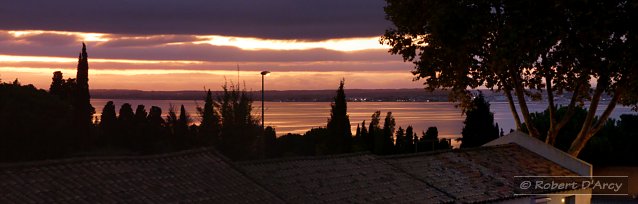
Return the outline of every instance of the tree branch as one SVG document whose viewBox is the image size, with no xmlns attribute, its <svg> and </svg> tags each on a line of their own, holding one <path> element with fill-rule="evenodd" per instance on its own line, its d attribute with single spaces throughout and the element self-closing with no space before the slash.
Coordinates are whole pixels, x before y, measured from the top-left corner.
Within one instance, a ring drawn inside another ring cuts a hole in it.
<svg viewBox="0 0 638 204">
<path fill-rule="evenodd" d="M 515 106 L 511 92 L 511 87 L 507 86 L 504 89 L 505 94 L 508 101 L 509 107 L 515 122 L 516 128 L 516 130 L 521 130 L 522 128 L 522 126 L 520 118 L 517 112 L 516 106 Z"/>
<path fill-rule="evenodd" d="M 523 88 L 518 74 L 512 71 L 511 74 L 512 78 L 514 81 L 514 87 L 515 93 L 517 97 L 526 126 L 529 132 L 532 137 L 539 138 L 539 134 L 537 130 L 532 123 L 528 108 L 526 102 Z"/>
<path fill-rule="evenodd" d="M 605 126 L 607 120 L 615 108 L 619 99 L 620 99 L 620 94 L 621 96 L 623 90 L 619 87 L 617 87 L 614 93 L 614 95 L 603 113 L 600 117 L 593 129 L 591 131 L 591 135 L 595 134 L 601 129 Z"/>
<path fill-rule="evenodd" d="M 553 91 L 551 83 L 552 83 L 552 78 L 550 74 L 548 73 L 545 78 L 546 80 L 546 85 L 548 101 L 548 105 L 550 121 L 550 125 L 546 138 L 545 142 L 551 145 L 553 145 L 555 140 L 555 135 L 554 133 L 558 131 L 556 128 L 556 107 L 554 103 L 554 98 Z"/>
<path fill-rule="evenodd" d="M 582 127 L 579 133 L 572 143 L 569 149 L 568 153 L 573 156 L 577 157 L 586 144 L 588 140 L 593 134 L 590 133 L 591 128 L 601 96 L 605 89 L 607 80 L 605 77 L 601 76 L 598 81 L 594 94 L 592 98 L 588 112 Z"/>
</svg>

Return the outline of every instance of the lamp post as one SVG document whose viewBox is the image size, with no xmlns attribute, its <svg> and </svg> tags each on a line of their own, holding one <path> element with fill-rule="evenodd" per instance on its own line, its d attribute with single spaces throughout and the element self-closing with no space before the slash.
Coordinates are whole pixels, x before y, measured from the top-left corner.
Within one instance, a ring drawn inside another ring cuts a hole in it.
<svg viewBox="0 0 638 204">
<path fill-rule="evenodd" d="M 261 72 L 262 78 L 262 94 L 261 92 L 262 100 L 262 131 L 265 131 L 265 126 L 264 103 L 264 77 L 270 73 L 270 71 L 263 71 Z"/>
</svg>

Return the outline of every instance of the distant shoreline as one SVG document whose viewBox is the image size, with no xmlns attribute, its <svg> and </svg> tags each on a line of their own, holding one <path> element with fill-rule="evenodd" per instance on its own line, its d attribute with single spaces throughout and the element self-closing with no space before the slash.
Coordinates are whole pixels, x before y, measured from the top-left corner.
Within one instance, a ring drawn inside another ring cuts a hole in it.
<svg viewBox="0 0 638 204">
<path fill-rule="evenodd" d="M 424 102 L 433 101 L 444 102 L 448 101 L 448 92 L 439 90 L 431 92 L 421 89 L 351 89 L 345 91 L 349 101 L 361 101 L 384 102 L 388 101 L 397 102 Z M 181 91 L 153 91 L 131 90 L 95 89 L 91 91 L 91 98 L 98 99 L 118 99 L 141 100 L 202 100 L 204 96 L 204 91 L 189 90 Z M 296 102 L 327 102 L 332 101 L 336 90 L 265 90 L 265 101 Z M 261 91 L 248 91 L 249 94 L 253 96 L 255 100 L 260 100 L 261 95 Z M 213 95 L 223 93 L 220 91 L 213 91 Z"/>
</svg>

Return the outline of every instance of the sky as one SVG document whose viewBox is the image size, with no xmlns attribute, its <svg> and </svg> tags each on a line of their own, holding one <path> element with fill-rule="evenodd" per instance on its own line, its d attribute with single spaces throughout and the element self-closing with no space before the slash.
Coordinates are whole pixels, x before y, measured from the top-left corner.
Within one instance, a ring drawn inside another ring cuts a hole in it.
<svg viewBox="0 0 638 204">
<path fill-rule="evenodd" d="M 388 47 L 379 43 L 379 38 L 392 24 L 384 18 L 384 0 L 271 0 L 267 1 L 235 0 L 231 1 L 205 0 L 176 1 L 172 0 L 126 0 L 92 1 L 61 0 L 55 1 L 25 0 L 6 2 L 2 1 L 0 9 L 0 80 L 11 81 L 17 78 L 24 84 L 33 84 L 37 87 L 47 89 L 54 71 L 61 70 L 66 78 L 75 77 L 75 69 L 82 42 L 86 42 L 89 59 L 90 89 L 187 90 L 220 89 L 224 81 L 237 82 L 237 70 L 239 66 L 239 82 L 251 90 L 261 90 L 261 70 L 268 70 L 273 73 L 265 78 L 266 90 L 337 89 L 340 79 L 345 79 L 347 89 L 405 88 L 421 88 L 423 83 L 412 81 L 412 64 L 388 53 Z"/>
</svg>

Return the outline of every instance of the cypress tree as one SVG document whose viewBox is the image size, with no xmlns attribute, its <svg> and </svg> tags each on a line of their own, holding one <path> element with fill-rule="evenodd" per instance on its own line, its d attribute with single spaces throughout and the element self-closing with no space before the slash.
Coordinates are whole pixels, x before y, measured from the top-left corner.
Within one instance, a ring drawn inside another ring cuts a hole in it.
<svg viewBox="0 0 638 204">
<path fill-rule="evenodd" d="M 86 51 L 86 45 L 83 43 L 82 51 L 79 55 L 78 63 L 77 67 L 76 86 L 75 92 L 73 97 L 74 115 L 75 115 L 74 119 L 77 129 L 79 136 L 85 140 L 84 145 L 89 145 L 87 140 L 90 133 L 90 128 L 92 124 L 92 120 L 95 110 L 90 103 L 90 98 L 88 80 L 88 55 Z"/>
<path fill-rule="evenodd" d="M 395 135 L 396 138 L 395 147 L 397 153 L 405 153 L 406 151 L 407 143 L 404 129 L 401 127 L 399 127 Z"/>
<path fill-rule="evenodd" d="M 473 100 L 470 108 L 465 112 L 466 118 L 464 122 L 465 126 L 463 127 L 462 134 L 462 139 L 461 148 L 476 147 L 480 146 L 498 137 L 499 132 L 498 128 L 494 125 L 494 118 L 493 114 L 490 110 L 490 105 L 485 99 L 482 93 L 479 93 L 478 97 Z"/>
<path fill-rule="evenodd" d="M 337 95 L 334 97 L 334 101 L 331 105 L 331 116 L 328 120 L 327 128 L 329 133 L 329 137 L 327 140 L 327 146 L 328 148 L 326 153 L 330 154 L 350 152 L 352 145 L 352 133 L 351 133 L 349 117 L 347 113 L 347 103 L 344 88 L 344 80 L 341 80 L 340 85 L 337 91 Z"/>
<path fill-rule="evenodd" d="M 209 88 L 206 94 L 205 103 L 203 108 L 198 107 L 198 111 L 202 118 L 199 128 L 199 138 L 204 145 L 215 145 L 219 144 L 220 122 L 219 114 L 215 110 L 214 102 L 213 100 L 212 93 Z"/>
<path fill-rule="evenodd" d="M 405 147 L 406 152 L 404 153 L 410 153 L 414 152 L 414 147 L 415 143 L 414 136 L 413 128 L 412 126 L 408 126 L 406 129 L 405 133 L 406 141 L 406 149 Z"/>
<path fill-rule="evenodd" d="M 381 154 L 383 155 L 388 154 L 392 154 L 393 152 L 393 146 L 394 141 L 393 137 L 396 123 L 394 117 L 392 116 L 392 112 L 387 112 L 386 116 L 384 120 L 384 125 L 381 134 L 375 134 L 374 148 L 374 152 L 377 154 Z"/>
<path fill-rule="evenodd" d="M 119 113 L 118 120 L 118 128 L 119 130 L 116 137 L 117 139 L 117 143 L 124 147 L 131 148 L 136 145 L 131 137 L 134 137 L 133 133 L 134 123 L 134 113 L 132 107 L 129 103 L 124 103 L 120 108 Z"/>
<path fill-rule="evenodd" d="M 375 152 L 375 145 L 376 139 L 377 137 L 381 137 L 382 131 L 381 133 L 380 122 L 380 111 L 376 111 L 376 112 L 372 114 L 371 119 L 369 126 L 368 134 L 366 143 L 370 151 Z"/>
<path fill-rule="evenodd" d="M 102 145 L 106 145 L 108 146 L 113 145 L 113 136 L 114 138 L 117 132 L 117 123 L 116 110 L 113 101 L 108 101 L 107 103 L 102 110 L 102 112 L 100 120 L 100 128 L 102 132 L 102 137 L 101 135 L 100 143 L 102 143 Z"/>
</svg>

